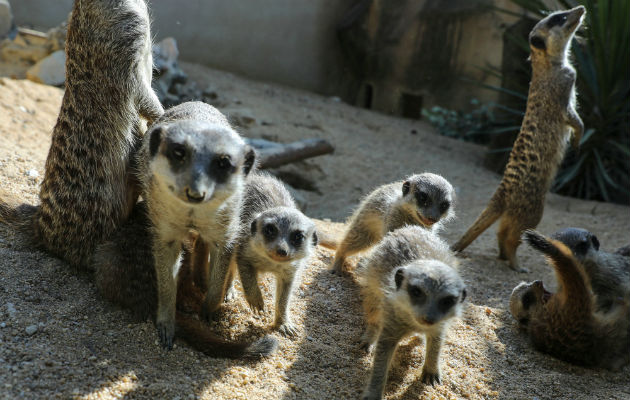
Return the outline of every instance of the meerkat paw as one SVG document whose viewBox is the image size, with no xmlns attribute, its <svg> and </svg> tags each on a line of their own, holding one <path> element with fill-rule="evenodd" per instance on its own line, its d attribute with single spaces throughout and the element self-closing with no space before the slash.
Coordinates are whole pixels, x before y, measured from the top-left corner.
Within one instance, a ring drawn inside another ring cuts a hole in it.
<svg viewBox="0 0 630 400">
<path fill-rule="evenodd" d="M 331 274 L 339 276 L 342 276 L 348 273 L 348 270 L 345 265 L 345 260 L 343 259 L 335 258 L 333 265 L 330 270 Z"/>
<path fill-rule="evenodd" d="M 235 300 L 237 296 L 234 286 L 230 286 L 226 292 L 224 299 L 225 302 L 229 302 Z"/>
<path fill-rule="evenodd" d="M 157 322 L 156 325 L 159 339 L 160 343 L 164 349 L 169 350 L 173 349 L 173 342 L 175 334 L 175 327 L 174 323 L 170 322 L 162 321 L 164 322 Z"/>
<path fill-rule="evenodd" d="M 527 269 L 523 267 L 520 267 L 517 262 L 516 264 L 515 262 L 513 263 L 508 263 L 509 268 L 516 272 L 523 273 L 528 273 L 531 272 Z"/>
<path fill-rule="evenodd" d="M 294 324 L 291 322 L 287 322 L 280 324 L 281 325 L 276 324 L 276 328 L 280 334 L 281 334 L 286 337 L 294 337 L 298 335 L 299 331 L 298 327 Z"/>
<path fill-rule="evenodd" d="M 430 372 L 426 370 L 423 370 L 420 378 L 422 382 L 426 384 L 430 384 L 431 386 L 435 386 L 436 384 L 440 384 L 441 382 L 440 371 Z"/>
</svg>

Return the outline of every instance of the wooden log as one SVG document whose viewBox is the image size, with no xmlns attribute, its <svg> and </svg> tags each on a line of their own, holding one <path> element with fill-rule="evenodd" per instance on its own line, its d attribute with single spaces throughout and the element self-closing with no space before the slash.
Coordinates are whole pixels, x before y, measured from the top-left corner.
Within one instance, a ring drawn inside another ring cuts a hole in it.
<svg viewBox="0 0 630 400">
<path fill-rule="evenodd" d="M 271 145 L 267 144 L 258 148 L 257 144 L 260 145 L 260 142 L 252 140 L 250 144 L 255 147 L 258 155 L 259 164 L 259 168 L 263 169 L 268 168 L 274 168 L 286 164 L 321 155 L 332 153 L 334 150 L 333 146 L 327 141 L 322 139 L 307 139 L 286 144 Z"/>
</svg>

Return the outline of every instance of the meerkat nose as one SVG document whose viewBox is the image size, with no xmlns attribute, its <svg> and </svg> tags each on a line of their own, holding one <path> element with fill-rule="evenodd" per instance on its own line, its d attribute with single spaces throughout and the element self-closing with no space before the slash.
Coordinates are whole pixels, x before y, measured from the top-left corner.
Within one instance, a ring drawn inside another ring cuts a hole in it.
<svg viewBox="0 0 630 400">
<path fill-rule="evenodd" d="M 201 192 L 187 188 L 186 191 L 186 195 L 189 202 L 196 203 L 202 202 L 206 195 L 206 192 Z"/>
<path fill-rule="evenodd" d="M 276 251 L 277 255 L 278 255 L 282 257 L 286 257 L 288 253 L 287 252 L 286 250 L 282 248 L 277 248 Z"/>
</svg>

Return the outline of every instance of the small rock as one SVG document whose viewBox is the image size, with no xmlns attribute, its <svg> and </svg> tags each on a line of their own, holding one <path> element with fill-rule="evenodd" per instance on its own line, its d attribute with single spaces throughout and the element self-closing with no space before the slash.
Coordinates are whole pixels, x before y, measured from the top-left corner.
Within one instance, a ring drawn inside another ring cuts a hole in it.
<svg viewBox="0 0 630 400">
<path fill-rule="evenodd" d="M 8 0 L 0 0 L 0 39 L 7 37 L 11 39 L 15 38 L 17 33 L 17 29 L 14 23 L 10 5 Z"/>
<path fill-rule="evenodd" d="M 58 50 L 38 62 L 26 71 L 26 75 L 27 79 L 39 83 L 55 86 L 60 86 L 64 84 L 65 80 L 65 52 L 62 50 Z"/>
<path fill-rule="evenodd" d="M 6 327 L 6 323 L 5 322 L 1 322 L 3 323 L 0 323 L 0 328 L 5 328 Z"/>
<path fill-rule="evenodd" d="M 33 169 L 29 170 L 28 170 L 26 174 L 29 178 L 35 178 L 39 177 L 39 174 L 37 170 Z"/>
<path fill-rule="evenodd" d="M 17 312 L 13 303 L 6 303 L 7 312 L 9 315 L 9 317 L 13 318 Z"/>
<path fill-rule="evenodd" d="M 30 336 L 36 333 L 38 329 L 38 326 L 36 325 L 31 325 L 27 327 L 26 326 L 25 332 Z"/>
</svg>

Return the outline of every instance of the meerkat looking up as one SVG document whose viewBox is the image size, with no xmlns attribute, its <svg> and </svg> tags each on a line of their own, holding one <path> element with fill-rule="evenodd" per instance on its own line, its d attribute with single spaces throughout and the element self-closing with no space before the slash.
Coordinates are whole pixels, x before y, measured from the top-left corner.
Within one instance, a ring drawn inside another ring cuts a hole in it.
<svg viewBox="0 0 630 400">
<path fill-rule="evenodd" d="M 240 214 L 241 230 L 234 249 L 235 259 L 246 298 L 251 308 L 261 313 L 264 307 L 263 297 L 259 287 L 258 276 L 260 272 L 272 272 L 276 278 L 276 306 L 274 327 L 287 337 L 297 334 L 297 328 L 291 321 L 288 309 L 294 283 L 313 252 L 318 240 L 314 222 L 298 210 L 289 192 L 281 182 L 270 176 L 256 173 L 249 176 L 244 188 Z M 227 288 L 231 285 L 233 273 L 227 273 L 228 279 Z"/>
<path fill-rule="evenodd" d="M 417 225 L 436 232 L 443 223 L 454 216 L 453 205 L 455 195 L 452 185 L 440 175 L 429 173 L 424 173 L 411 176 L 405 180 L 381 186 L 369 194 L 360 204 L 350 219 L 347 230 L 337 249 L 331 272 L 337 274 L 346 273 L 345 261 L 347 257 L 371 247 L 381 239 L 386 233 L 407 225 Z"/>
<path fill-rule="evenodd" d="M 57 121 L 52 134 L 52 141 L 45 166 L 45 171 L 40 190 L 41 205 L 20 216 L 34 221 L 24 228 L 34 232 L 36 241 L 49 251 L 78 268 L 89 268 L 92 254 L 97 244 L 109 236 L 128 216 L 140 192 L 132 173 L 133 158 L 144 131 L 142 117 L 151 122 L 163 113 L 162 106 L 151 88 L 152 62 L 150 24 L 146 5 L 143 0 L 95 0 L 91 1 L 75 1 L 68 27 L 66 46 L 66 69 L 65 92 Z M 0 219 L 6 220 L 11 211 L 0 203 Z"/>
<path fill-rule="evenodd" d="M 424 333 L 426 337 L 425 360 L 420 380 L 432 385 L 441 381 L 439 362 L 443 337 L 449 322 L 460 313 L 462 303 L 466 297 L 465 285 L 455 269 L 458 262 L 445 243 L 434 233 L 417 226 L 407 226 L 387 234 L 371 253 L 357 268 L 367 325 L 362 341 L 363 347 L 369 350 L 375 341 L 374 362 L 370 379 L 363 396 L 364 399 L 381 399 L 393 353 L 399 341 L 413 333 Z"/>
<path fill-rule="evenodd" d="M 564 243 L 572 252 L 575 257 L 581 264 L 589 279 L 597 300 L 597 309 L 605 311 L 611 308 L 617 299 L 630 296 L 630 258 L 619 254 L 606 252 L 600 249 L 600 243 L 596 236 L 587 230 L 578 228 L 566 228 L 553 234 L 551 238 Z"/>
<path fill-rule="evenodd" d="M 174 335 L 177 286 L 177 276 L 182 255 L 182 243 L 191 230 L 198 233 L 194 251 L 204 265 L 211 256 L 208 288 L 216 271 L 225 269 L 222 264 L 229 265 L 230 257 L 229 245 L 238 233 L 238 211 L 245 178 L 255 164 L 255 153 L 231 127 L 224 116 L 212 106 L 199 102 L 192 102 L 178 105 L 166 111 L 150 129 L 144 139 L 138 158 L 139 180 L 143 186 L 142 196 L 146 202 L 153 236 L 152 240 L 156 274 L 158 299 L 156 325 L 161 343 L 166 349 L 171 349 Z"/>
<path fill-rule="evenodd" d="M 524 119 L 510 155 L 502 180 L 486 208 L 459 241 L 451 247 L 455 251 L 462 251 L 500 217 L 501 222 L 497 233 L 500 259 L 508 260 L 510 269 L 525 271 L 519 268 L 516 255 L 523 231 L 537 226 L 543 215 L 545 197 L 564 155 L 568 139 L 573 131 L 572 147 L 578 147 L 584 128 L 581 120 L 576 111 L 575 86 L 576 72 L 568 60 L 570 42 L 581 23 L 586 10 L 582 5 L 570 10 L 551 14 L 538 22 L 529 35 L 531 54 L 532 76 Z"/>
<path fill-rule="evenodd" d="M 510 298 L 510 311 L 522 328 L 526 329 L 534 345 L 537 349 L 558 358 L 578 365 L 603 367 L 615 370 L 630 361 L 630 297 L 616 299 L 608 310 L 597 310 L 596 295 L 593 294 L 589 277 L 569 248 L 561 242 L 547 238 L 535 231 L 529 229 L 524 235 L 526 240 L 532 247 L 546 255 L 555 272 L 559 288 L 557 293 L 548 293 L 541 280 L 529 283 L 522 282 L 514 289 Z"/>
</svg>

